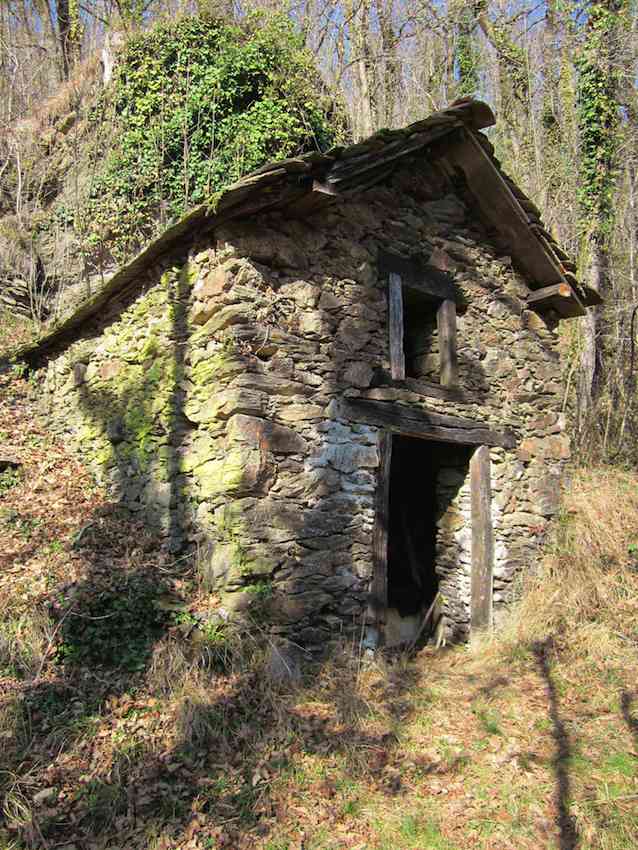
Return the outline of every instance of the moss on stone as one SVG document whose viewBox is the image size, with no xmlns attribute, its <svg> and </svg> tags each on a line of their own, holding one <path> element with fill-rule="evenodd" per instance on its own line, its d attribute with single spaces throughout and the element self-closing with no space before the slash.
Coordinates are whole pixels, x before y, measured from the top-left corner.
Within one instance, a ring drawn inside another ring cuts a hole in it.
<svg viewBox="0 0 638 850">
<path fill-rule="evenodd" d="M 201 497 L 205 499 L 217 495 L 236 492 L 244 486 L 249 484 L 253 477 L 251 473 L 255 463 L 259 462 L 258 453 L 252 450 L 243 448 L 234 448 L 227 452 L 222 458 L 208 461 L 195 469 L 195 477 L 199 486 Z"/>
<path fill-rule="evenodd" d="M 166 307 L 168 293 L 157 286 L 149 290 L 125 311 L 118 321 L 106 329 L 87 369 L 85 377 L 87 384 L 79 389 L 82 424 L 78 434 L 78 442 L 89 458 L 102 467 L 133 464 L 138 470 L 146 472 L 160 445 L 167 441 L 164 433 L 170 430 L 176 414 L 174 401 L 178 380 L 174 349 L 169 346 L 169 336 L 172 326 Z M 169 474 L 167 464 L 162 461 L 160 476 L 165 482 Z M 174 282 L 174 275 L 169 275 L 164 282 Z M 149 320 L 149 313 L 155 313 L 153 319 Z M 118 427 L 111 427 L 117 421 Z"/>
<path fill-rule="evenodd" d="M 197 468 L 210 460 L 214 453 L 216 446 L 215 440 L 205 433 L 199 435 L 195 441 L 185 450 L 180 463 L 180 469 L 184 472 L 191 472 Z"/>
</svg>

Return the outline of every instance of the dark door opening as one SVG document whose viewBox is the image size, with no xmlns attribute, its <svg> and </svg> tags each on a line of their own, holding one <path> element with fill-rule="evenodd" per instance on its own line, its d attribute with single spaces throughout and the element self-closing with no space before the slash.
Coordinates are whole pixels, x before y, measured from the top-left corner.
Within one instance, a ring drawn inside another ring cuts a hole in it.
<svg viewBox="0 0 638 850">
<path fill-rule="evenodd" d="M 387 605 L 385 629 L 385 645 L 394 645 L 410 641 L 416 637 L 425 615 L 438 593 L 441 576 L 437 568 L 437 561 L 450 561 L 440 549 L 444 542 L 439 537 L 439 523 L 450 508 L 467 477 L 471 450 L 467 447 L 403 436 L 393 435 L 390 469 L 387 557 Z M 436 626 L 440 611 L 436 610 L 423 631 L 423 638 L 427 639 Z"/>
</svg>

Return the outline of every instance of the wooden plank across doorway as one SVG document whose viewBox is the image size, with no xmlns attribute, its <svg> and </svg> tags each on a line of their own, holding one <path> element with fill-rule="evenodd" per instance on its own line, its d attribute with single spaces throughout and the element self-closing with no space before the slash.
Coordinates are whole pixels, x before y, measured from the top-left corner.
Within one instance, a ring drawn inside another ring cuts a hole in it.
<svg viewBox="0 0 638 850">
<path fill-rule="evenodd" d="M 510 449 L 516 445 L 515 437 L 510 431 L 494 431 L 485 423 L 388 402 L 356 398 L 349 398 L 340 400 L 339 407 L 340 415 L 347 419 L 381 427 L 389 431 L 403 435 L 471 446 L 475 445 L 498 446 Z"/>
<path fill-rule="evenodd" d="M 472 535 L 471 542 L 472 563 L 471 574 L 471 595 L 470 628 L 472 634 L 490 628 L 492 624 L 493 594 L 493 570 L 494 552 L 493 531 L 491 513 L 491 484 L 489 447 L 480 445 L 474 452 L 470 462 L 471 518 Z"/>
</svg>

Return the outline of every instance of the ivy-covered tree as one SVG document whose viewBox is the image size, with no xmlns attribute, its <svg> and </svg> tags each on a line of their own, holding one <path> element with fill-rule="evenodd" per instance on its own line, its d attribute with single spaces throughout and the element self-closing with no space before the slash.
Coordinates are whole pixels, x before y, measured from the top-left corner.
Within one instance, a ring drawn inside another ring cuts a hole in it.
<svg viewBox="0 0 638 850">
<path fill-rule="evenodd" d="M 604 297 L 608 294 L 609 250 L 614 218 L 615 161 L 617 149 L 619 113 L 618 93 L 619 51 L 619 31 L 624 0 L 596 0 L 588 6 L 587 30 L 578 60 L 578 92 L 577 101 L 580 159 L 579 199 L 581 215 L 581 246 L 580 266 L 590 286 Z M 602 387 L 603 354 L 602 330 L 603 308 L 593 308 L 583 320 L 583 340 L 580 389 L 581 412 L 587 419 Z"/>
<path fill-rule="evenodd" d="M 476 96 L 479 90 L 479 70 L 480 54 L 474 32 L 476 25 L 475 18 L 470 7 L 464 4 L 459 13 L 459 18 L 457 26 L 456 47 L 456 60 L 458 79 L 458 96 Z"/>
<path fill-rule="evenodd" d="M 81 38 L 82 33 L 81 29 L 80 10 L 79 0 L 57 0 L 55 15 L 57 21 L 63 74 L 64 78 L 68 78 L 73 66 L 80 56 Z"/>
<path fill-rule="evenodd" d="M 87 247 L 109 251 L 117 261 L 125 258 L 149 235 L 197 204 L 212 200 L 226 186 L 267 161 L 330 147 L 341 126 L 315 69 L 312 55 L 306 50 L 288 18 L 277 16 L 264 20 L 256 18 L 241 26 L 206 18 L 184 18 L 175 23 L 165 23 L 131 38 L 120 57 L 112 89 L 106 92 L 103 108 L 106 118 L 117 130 L 109 142 L 104 169 L 93 185 L 85 219 L 91 223 Z"/>
</svg>

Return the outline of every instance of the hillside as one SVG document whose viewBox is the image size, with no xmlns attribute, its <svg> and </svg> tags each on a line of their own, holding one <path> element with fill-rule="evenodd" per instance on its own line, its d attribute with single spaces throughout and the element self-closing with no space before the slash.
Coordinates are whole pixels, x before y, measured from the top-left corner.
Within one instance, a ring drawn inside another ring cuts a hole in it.
<svg viewBox="0 0 638 850">
<path fill-rule="evenodd" d="M 324 88 L 310 54 L 286 17 L 274 15 L 266 20 L 254 15 L 237 25 L 206 17 L 184 17 L 160 22 L 145 31 L 123 36 L 113 54 L 114 78 L 106 84 L 97 52 L 78 64 L 70 77 L 28 116 L 13 122 L 0 136 L 0 307 L 38 319 L 56 317 L 99 289 L 112 273 L 148 242 L 198 204 L 214 202 L 225 187 L 267 162 L 331 147 L 344 133 L 344 120 Z"/>
<path fill-rule="evenodd" d="M 0 377 L 0 518 L 2 537 L 0 560 L 1 772 L 4 820 L 0 835 L 2 848 L 118 848 L 306 850 L 458 850 L 469 846 L 489 850 L 555 848 L 633 849 L 638 833 L 638 710 L 636 646 L 638 642 L 638 480 L 634 474 L 606 469 L 575 472 L 545 560 L 500 636 L 484 647 L 424 650 L 415 656 L 370 657 L 357 646 L 346 646 L 329 658 L 284 666 L 257 624 L 240 635 L 208 619 L 216 599 L 206 591 L 195 559 L 175 560 L 137 521 L 108 499 L 62 445 L 51 440 L 37 406 L 38 386 L 7 366 Z"/>
<path fill-rule="evenodd" d="M 76 73 L 30 115 L 12 123 L 0 137 L 0 154 L 4 163 L 0 179 L 0 307 L 29 316 L 45 316 L 56 295 L 69 286 L 77 287 L 83 277 L 79 234 L 66 210 L 78 209 L 87 196 L 89 178 L 96 164 L 90 138 L 97 128 L 91 128 L 89 115 L 100 89 L 100 67 L 96 56 L 77 69 Z"/>
</svg>

